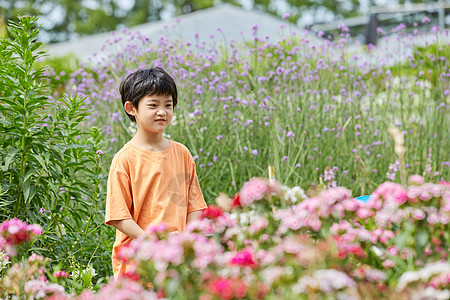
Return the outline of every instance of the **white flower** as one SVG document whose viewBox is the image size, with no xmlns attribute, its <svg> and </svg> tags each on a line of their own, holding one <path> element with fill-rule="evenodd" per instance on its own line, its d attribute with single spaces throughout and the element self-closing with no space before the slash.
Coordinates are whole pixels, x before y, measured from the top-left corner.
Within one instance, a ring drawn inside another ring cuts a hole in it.
<svg viewBox="0 0 450 300">
<path fill-rule="evenodd" d="M 437 262 L 427 264 L 424 268 L 417 271 L 410 271 L 403 273 L 399 279 L 397 286 L 397 291 L 401 291 L 407 287 L 411 282 L 419 281 L 420 280 L 426 282 L 434 276 L 440 274 L 450 272 L 450 263 Z"/>
<path fill-rule="evenodd" d="M 450 272 L 450 265 L 449 263 L 437 262 L 433 262 L 435 263 L 430 263 L 426 265 L 423 269 L 417 271 L 420 275 L 422 280 L 427 280 L 434 276 L 435 275 L 443 273 Z"/>
<path fill-rule="evenodd" d="M 397 290 L 400 291 L 402 291 L 409 283 L 414 282 L 420 280 L 420 274 L 419 276 L 418 272 L 412 271 L 408 271 L 404 273 L 403 273 L 399 279 L 397 286 Z"/>
<path fill-rule="evenodd" d="M 302 200 L 307 198 L 307 197 L 304 191 L 301 187 L 297 186 L 295 186 L 292 188 L 286 187 L 288 186 L 282 186 L 281 188 L 284 193 L 285 199 L 291 202 L 291 203 L 295 203 L 299 200 Z"/>
<path fill-rule="evenodd" d="M 430 286 L 424 289 L 417 293 L 413 294 L 411 299 L 414 300 L 420 300 L 424 299 L 435 300 L 445 300 L 450 299 L 450 292 L 448 289 L 444 290 L 437 290 Z"/>
<path fill-rule="evenodd" d="M 10 262 L 8 258 L 8 257 L 4 251 L 0 251 L 0 271 L 7 268 L 7 265 L 11 263 Z"/>
<path fill-rule="evenodd" d="M 96 270 L 89 264 L 86 269 L 83 270 L 83 274 L 87 274 L 90 273 L 89 276 L 90 274 L 91 278 L 97 275 Z"/>
</svg>

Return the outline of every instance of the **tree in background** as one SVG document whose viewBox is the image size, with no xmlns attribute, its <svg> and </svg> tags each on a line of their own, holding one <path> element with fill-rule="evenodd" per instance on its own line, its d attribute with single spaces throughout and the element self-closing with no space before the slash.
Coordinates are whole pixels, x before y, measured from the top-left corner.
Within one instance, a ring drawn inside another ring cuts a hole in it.
<svg viewBox="0 0 450 300">
<path fill-rule="evenodd" d="M 42 23 L 41 33 L 42 38 L 50 42 L 64 41 L 74 37 L 109 31 L 122 27 L 128 27 L 148 22 L 160 20 L 168 16 L 176 16 L 212 7 L 217 4 L 226 3 L 238 6 L 243 6 L 275 15 L 281 16 L 288 12 L 290 22 L 310 25 L 325 21 L 324 16 L 328 16 L 335 19 L 340 19 L 357 16 L 363 13 L 368 7 L 376 5 L 390 5 L 410 3 L 433 2 L 439 2 L 439 0 L 394 0 L 390 1 L 376 0 L 248 0 L 138 0 L 131 1 L 115 0 L 13 0 L 4 1 L 0 2 L 0 24 L 16 19 L 18 15 L 28 14 L 38 16 Z M 307 15 L 307 22 L 298 22 Z"/>
</svg>

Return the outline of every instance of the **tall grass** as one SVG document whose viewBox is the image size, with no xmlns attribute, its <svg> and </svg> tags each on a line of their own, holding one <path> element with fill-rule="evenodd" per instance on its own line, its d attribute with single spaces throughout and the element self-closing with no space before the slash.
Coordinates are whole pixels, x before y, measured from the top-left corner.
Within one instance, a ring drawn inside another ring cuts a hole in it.
<svg viewBox="0 0 450 300">
<path fill-rule="evenodd" d="M 449 179 L 449 98 L 450 88 L 448 74 L 450 47 L 442 38 L 436 40 L 435 44 L 416 51 L 402 63 L 390 66 L 375 56 L 375 51 L 355 52 L 350 46 L 353 42 L 345 27 L 341 27 L 341 34 L 330 40 L 319 40 L 308 35 L 285 38 L 274 44 L 258 37 L 257 26 L 252 29 L 253 40 L 246 43 L 230 42 L 224 45 L 212 39 L 191 44 L 163 37 L 155 38 L 125 31 L 117 35 L 98 56 L 96 64 L 83 66 L 73 74 L 68 88 L 74 93 L 86 97 L 85 105 L 94 110 L 87 124 L 103 127 L 103 134 L 109 145 L 109 152 L 105 162 L 132 136 L 134 130 L 122 109 L 118 89 L 121 80 L 129 73 L 139 68 L 161 66 L 173 75 L 179 86 L 179 103 L 175 112 L 176 118 L 167 131 L 169 137 L 186 145 L 195 157 L 200 182 L 207 201 L 212 203 L 219 192 L 233 193 L 251 176 L 267 177 L 267 165 L 275 165 L 277 179 L 283 184 L 300 186 L 305 189 L 321 182 L 329 186 L 336 185 L 348 187 L 357 195 L 370 193 L 378 184 L 387 180 L 399 181 L 397 158 L 394 151 L 394 143 L 386 129 L 397 126 L 403 133 L 407 150 L 405 158 L 407 174 L 421 174 L 429 181 Z M 398 31 L 398 49 L 412 47 L 406 40 L 420 37 L 420 33 L 401 36 Z M 385 53 L 386 59 L 399 53 Z M 435 36 L 446 36 L 443 31 Z"/>
</svg>

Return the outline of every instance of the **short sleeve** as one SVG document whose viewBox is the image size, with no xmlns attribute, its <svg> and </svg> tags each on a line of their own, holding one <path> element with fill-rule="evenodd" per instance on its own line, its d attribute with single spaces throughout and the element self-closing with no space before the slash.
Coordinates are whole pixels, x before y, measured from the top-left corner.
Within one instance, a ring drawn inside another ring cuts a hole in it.
<svg viewBox="0 0 450 300">
<path fill-rule="evenodd" d="M 111 225 L 109 221 L 119 220 L 123 220 L 132 218 L 131 211 L 132 202 L 130 182 L 128 175 L 121 171 L 111 170 L 109 176 L 107 184 L 107 195 L 105 213 L 105 224 Z"/>
<path fill-rule="evenodd" d="M 204 198 L 202 194 L 198 179 L 196 172 L 196 166 L 191 156 L 191 160 L 190 167 L 191 165 L 190 175 L 190 182 L 188 200 L 188 213 L 189 213 L 207 208 Z"/>
</svg>

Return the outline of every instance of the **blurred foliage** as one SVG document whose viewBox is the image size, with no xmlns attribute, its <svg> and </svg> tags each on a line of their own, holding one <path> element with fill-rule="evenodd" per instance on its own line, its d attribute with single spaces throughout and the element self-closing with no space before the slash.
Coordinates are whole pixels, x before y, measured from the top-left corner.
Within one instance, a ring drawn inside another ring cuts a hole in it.
<svg viewBox="0 0 450 300">
<path fill-rule="evenodd" d="M 221 0 L 217 1 L 211 0 L 161 0 L 157 1 L 139 0 L 131 1 L 109 0 L 82 0 L 78 1 L 64 0 L 52 0 L 48 1 L 38 0 L 11 0 L 9 1 L 0 1 L 0 36 L 1 34 L 1 19 L 5 24 L 10 20 L 17 20 L 17 16 L 26 14 L 38 16 L 44 25 L 40 32 L 46 35 L 45 40 L 52 42 L 68 40 L 73 37 L 111 31 L 121 27 L 128 27 L 148 22 L 161 20 L 163 15 L 180 15 L 226 3 L 232 5 L 241 6 L 245 4 L 253 9 L 265 12 L 274 15 L 282 16 L 287 10 L 275 0 Z M 313 23 L 323 22 L 323 16 L 330 14 L 339 19 L 353 17 L 361 14 L 363 9 L 377 4 L 376 0 L 361 1 L 357 0 L 318 0 L 285 0 L 290 15 L 288 20 L 294 23 L 306 15 L 313 16 Z M 426 1 L 418 0 L 393 0 L 390 4 L 420 3 Z M 438 0 L 430 0 L 426 3 L 439 2 Z"/>
<path fill-rule="evenodd" d="M 48 72 L 46 74 L 49 85 L 52 87 L 52 91 L 54 96 L 62 96 L 65 92 L 65 87 L 70 79 L 70 74 L 78 70 L 79 66 L 79 59 L 73 54 L 70 54 L 62 56 L 45 56 L 40 60 L 36 61 L 33 67 L 36 69 L 44 69 Z"/>
</svg>

